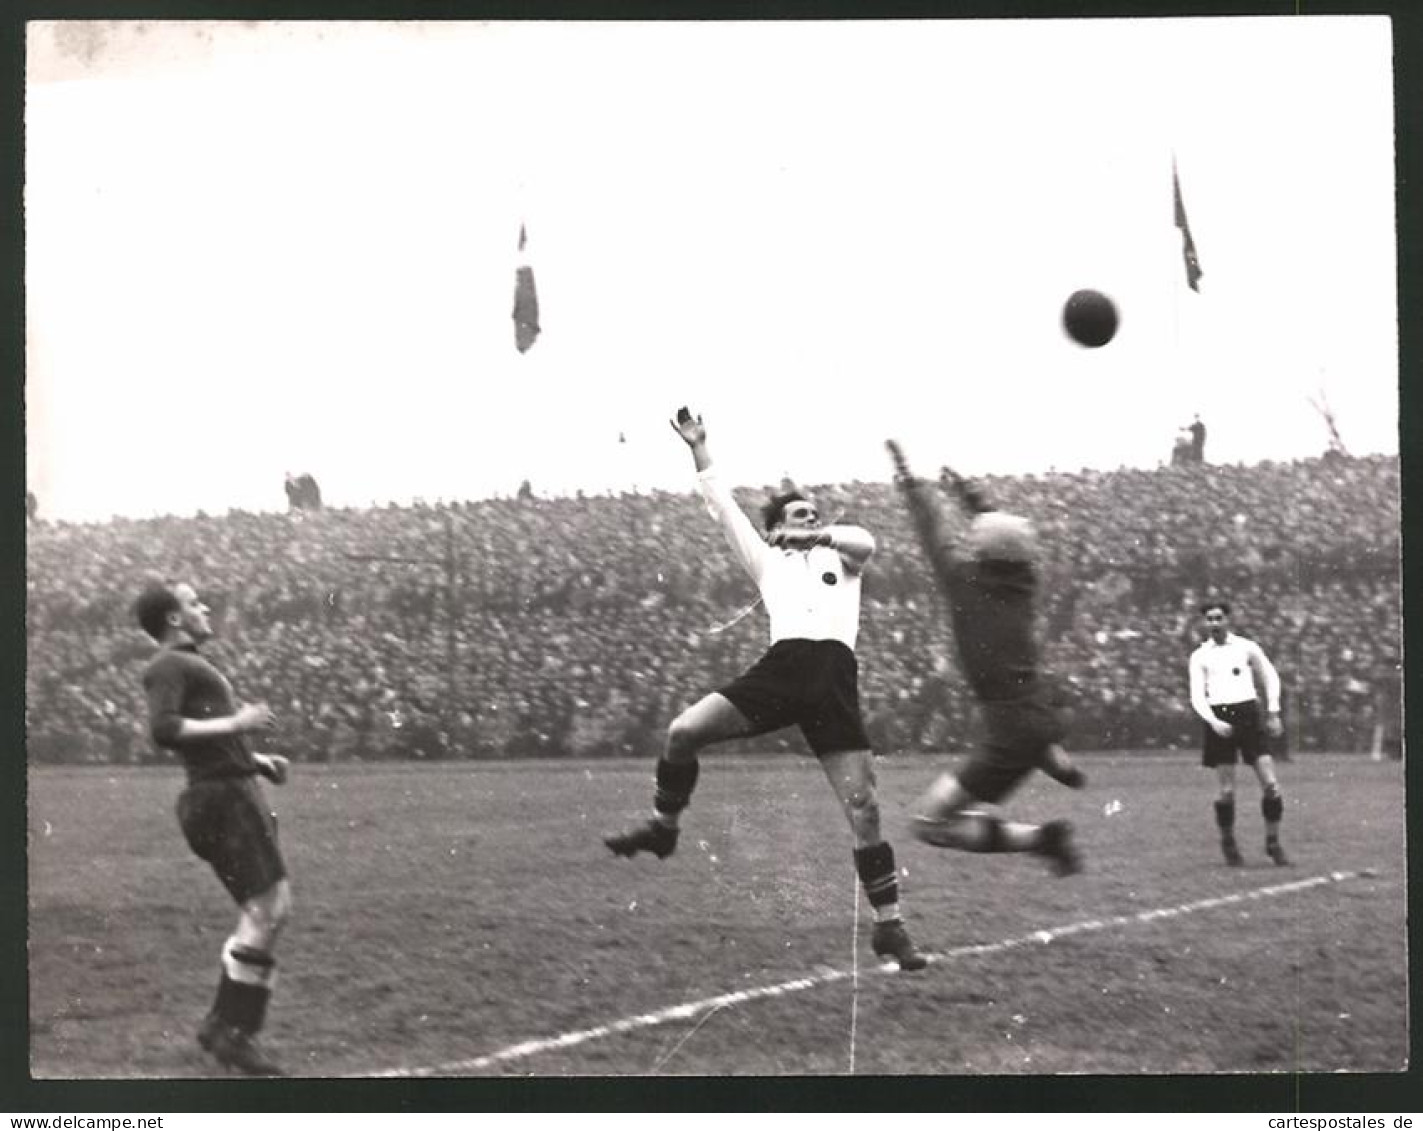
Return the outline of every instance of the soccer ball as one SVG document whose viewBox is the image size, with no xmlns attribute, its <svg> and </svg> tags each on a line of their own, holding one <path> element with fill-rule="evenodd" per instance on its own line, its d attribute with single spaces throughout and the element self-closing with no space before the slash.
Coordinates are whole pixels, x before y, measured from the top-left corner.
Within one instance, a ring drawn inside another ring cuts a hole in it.
<svg viewBox="0 0 1423 1131">
<path fill-rule="evenodd" d="M 1083 289 L 1075 292 L 1068 298 L 1063 311 L 1063 323 L 1066 333 L 1081 346 L 1097 349 L 1111 341 L 1118 327 L 1118 313 L 1112 300 L 1100 292 L 1092 289 Z"/>
</svg>

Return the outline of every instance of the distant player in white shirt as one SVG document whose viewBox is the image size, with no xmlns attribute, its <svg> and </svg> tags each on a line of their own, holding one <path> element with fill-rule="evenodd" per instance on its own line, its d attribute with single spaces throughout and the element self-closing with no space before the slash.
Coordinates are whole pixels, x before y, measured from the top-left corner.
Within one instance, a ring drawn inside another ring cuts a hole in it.
<svg viewBox="0 0 1423 1131">
<path fill-rule="evenodd" d="M 1265 733 L 1277 738 L 1283 731 L 1280 715 L 1280 678 L 1259 644 L 1229 631 L 1230 605 L 1223 601 L 1210 601 L 1201 607 L 1209 638 L 1192 653 L 1189 664 L 1190 705 L 1204 722 L 1203 765 L 1216 768 L 1220 792 L 1213 806 L 1226 862 L 1234 867 L 1244 863 L 1234 836 L 1236 757 L 1253 768 L 1262 788 L 1261 808 L 1266 830 L 1266 852 L 1277 866 L 1290 863 L 1278 840 L 1284 806 L 1271 755 L 1265 749 Z M 1259 699 L 1263 691 L 1267 713 L 1262 727 Z"/>
<path fill-rule="evenodd" d="M 860 710 L 856 655 L 862 573 L 876 546 L 872 535 L 856 525 L 821 525 L 814 503 L 796 491 L 781 493 L 764 508 L 765 536 L 760 535 L 713 470 L 702 420 L 683 408 L 671 424 L 691 450 L 702 496 L 723 530 L 737 558 L 755 582 L 769 620 L 770 648 L 746 673 L 679 713 L 669 728 L 665 750 L 656 767 L 653 817 L 604 841 L 615 854 L 630 857 L 643 850 L 665 859 L 676 850 L 679 815 L 689 803 L 699 772 L 698 752 L 714 743 L 797 725 L 819 761 L 845 813 L 854 837 L 854 866 L 875 916 L 871 947 L 877 955 L 893 958 L 902 970 L 922 969 L 928 960 L 912 943 L 900 915 L 897 871 L 893 849 L 882 837 L 872 754 Z"/>
</svg>

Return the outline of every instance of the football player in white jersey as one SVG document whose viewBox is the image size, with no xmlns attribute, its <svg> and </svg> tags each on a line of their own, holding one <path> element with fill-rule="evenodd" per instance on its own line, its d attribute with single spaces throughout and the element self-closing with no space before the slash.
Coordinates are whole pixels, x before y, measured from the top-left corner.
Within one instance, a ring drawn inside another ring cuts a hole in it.
<svg viewBox="0 0 1423 1131">
<path fill-rule="evenodd" d="M 702 496 L 740 562 L 756 584 L 769 621 L 770 647 L 747 672 L 682 711 L 670 724 L 665 751 L 656 764 L 653 816 L 604 841 L 616 855 L 630 857 L 645 851 L 665 859 L 676 850 L 679 816 L 689 803 L 699 772 L 698 752 L 715 743 L 797 725 L 821 765 L 845 813 L 854 838 L 854 866 L 875 918 L 871 942 L 875 954 L 894 959 L 902 970 L 921 970 L 929 961 L 911 941 L 900 915 L 898 875 L 893 849 L 882 835 L 872 753 L 861 714 L 855 647 L 859 624 L 861 577 L 876 543 L 864 528 L 847 524 L 822 525 L 815 503 L 793 490 L 776 496 L 763 510 L 765 535 L 757 531 L 713 468 L 702 420 L 683 407 L 671 425 L 691 450 Z"/>
<path fill-rule="evenodd" d="M 1277 866 L 1290 863 L 1280 844 L 1279 831 L 1283 815 L 1283 798 L 1264 736 L 1277 737 L 1284 732 L 1280 716 L 1280 680 L 1277 672 L 1258 643 L 1230 631 L 1231 606 L 1217 599 L 1200 606 L 1208 637 L 1191 655 L 1189 663 L 1190 705 L 1204 723 L 1202 764 L 1217 771 L 1219 791 L 1214 807 L 1223 853 L 1229 865 L 1238 866 L 1244 862 L 1234 835 L 1236 762 L 1238 758 L 1253 769 L 1262 789 L 1261 807 L 1265 828 L 1265 851 Z M 1266 712 L 1262 723 L 1259 699 L 1264 694 Z"/>
</svg>

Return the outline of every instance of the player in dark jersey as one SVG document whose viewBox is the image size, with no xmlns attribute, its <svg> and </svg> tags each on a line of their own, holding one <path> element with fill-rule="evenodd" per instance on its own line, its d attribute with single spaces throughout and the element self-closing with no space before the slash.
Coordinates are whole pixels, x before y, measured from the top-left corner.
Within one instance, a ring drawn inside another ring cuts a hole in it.
<svg viewBox="0 0 1423 1131">
<path fill-rule="evenodd" d="M 238 706 L 230 683 L 197 649 L 212 634 L 208 610 L 190 584 L 149 583 L 137 600 L 134 610 L 140 626 L 162 646 L 143 673 L 151 735 L 156 744 L 177 754 L 186 771 L 187 785 L 177 800 L 177 817 L 190 848 L 210 865 L 241 910 L 236 929 L 221 951 L 222 972 L 214 1004 L 198 1030 L 198 1042 L 224 1066 L 250 1075 L 281 1075 L 280 1069 L 259 1048 L 255 1037 L 264 1022 L 276 970 L 274 946 L 291 908 L 290 884 L 277 839 L 276 824 L 255 777 L 259 774 L 280 785 L 287 779 L 289 761 L 280 755 L 252 752 L 246 736 L 273 727 L 273 712 L 263 703 Z"/>
<path fill-rule="evenodd" d="M 1035 608 L 1038 585 L 1036 538 L 1027 520 L 995 511 L 978 490 L 945 469 L 941 484 L 968 515 L 967 530 L 955 531 L 928 485 L 913 476 L 900 449 L 892 440 L 888 445 L 895 465 L 896 479 L 951 615 L 962 671 L 979 702 L 986 729 L 985 743 L 956 773 L 946 772 L 936 779 L 918 801 L 911 829 L 917 838 L 932 845 L 982 853 L 1029 852 L 1045 858 L 1058 875 L 1071 875 L 1082 868 L 1068 821 L 1058 820 L 1036 825 L 1006 821 L 988 808 L 1006 799 L 1036 768 L 1073 789 L 1085 786 L 1085 777 L 1060 746 L 1066 729 L 1052 685 L 1040 670 L 1035 632 Z"/>
</svg>

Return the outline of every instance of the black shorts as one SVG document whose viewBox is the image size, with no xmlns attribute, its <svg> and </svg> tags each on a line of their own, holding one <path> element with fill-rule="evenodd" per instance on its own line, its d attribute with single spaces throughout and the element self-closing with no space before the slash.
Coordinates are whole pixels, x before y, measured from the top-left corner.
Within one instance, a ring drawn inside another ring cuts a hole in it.
<svg viewBox="0 0 1423 1131">
<path fill-rule="evenodd" d="M 968 759 L 956 775 L 961 787 L 976 799 L 988 803 L 997 803 L 1009 795 L 1029 775 L 1041 765 L 1050 746 L 1063 740 L 1067 729 L 1062 709 L 1051 689 L 1043 685 L 1021 700 L 981 702 L 986 735 L 982 748 Z"/>
<path fill-rule="evenodd" d="M 1203 740 L 1202 766 L 1234 765 L 1238 756 L 1248 766 L 1253 766 L 1260 755 L 1268 753 L 1258 702 L 1252 700 L 1242 703 L 1212 706 L 1212 710 L 1219 719 L 1231 724 L 1234 732 L 1228 737 L 1219 737 L 1207 723 L 1202 722 Z"/>
<path fill-rule="evenodd" d="M 844 643 L 834 640 L 789 639 L 776 642 L 753 667 L 719 691 L 753 724 L 752 734 L 762 734 L 794 724 L 799 726 L 811 750 L 818 756 L 846 751 L 871 749 L 859 707 L 857 662 L 854 652 Z"/>
<path fill-rule="evenodd" d="M 210 865 L 238 905 L 267 891 L 287 875 L 277 839 L 276 818 L 267 805 L 254 777 L 245 777 L 192 782 L 179 796 L 176 808 L 179 824 L 191 849 Z"/>
</svg>

